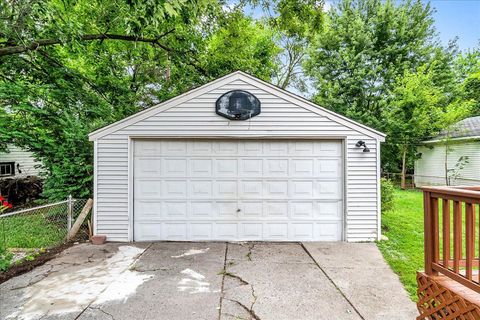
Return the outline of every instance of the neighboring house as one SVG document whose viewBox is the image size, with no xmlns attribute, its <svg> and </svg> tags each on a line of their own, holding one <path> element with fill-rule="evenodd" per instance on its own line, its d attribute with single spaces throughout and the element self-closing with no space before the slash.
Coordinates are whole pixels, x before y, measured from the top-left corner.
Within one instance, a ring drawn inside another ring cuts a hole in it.
<svg viewBox="0 0 480 320">
<path fill-rule="evenodd" d="M 0 152 L 0 179 L 11 178 L 19 178 L 31 176 L 38 176 L 40 173 L 40 169 L 37 167 L 41 164 L 35 160 L 32 153 L 24 150 L 11 144 L 7 144 L 7 148 L 9 152 Z"/>
<path fill-rule="evenodd" d="M 480 185 L 480 115 L 462 120 L 442 132 L 437 136 L 424 142 L 417 150 L 419 157 L 415 163 L 415 182 L 416 186 L 436 185 Z"/>
<path fill-rule="evenodd" d="M 95 164 L 94 189 L 94 234 L 105 234 L 110 241 L 138 241 L 165 240 L 186 241 L 206 240 L 331 241 L 373 241 L 380 238 L 380 142 L 384 141 L 384 134 L 314 104 L 309 101 L 242 72 L 235 72 L 91 133 L 89 137 L 94 143 Z"/>
</svg>

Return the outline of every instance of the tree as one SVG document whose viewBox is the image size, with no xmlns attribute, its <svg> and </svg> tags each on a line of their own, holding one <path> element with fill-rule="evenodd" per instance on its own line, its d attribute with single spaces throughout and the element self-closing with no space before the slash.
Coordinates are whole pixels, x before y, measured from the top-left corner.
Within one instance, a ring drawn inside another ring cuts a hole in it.
<svg viewBox="0 0 480 320">
<path fill-rule="evenodd" d="M 397 77 L 402 76 L 406 70 L 414 70 L 429 61 L 433 53 L 435 32 L 433 26 L 432 10 L 428 4 L 424 5 L 421 1 L 403 1 L 399 3 L 392 0 L 342 0 L 330 10 L 326 18 L 324 31 L 320 32 L 310 47 L 305 65 L 306 73 L 312 78 L 316 91 L 314 99 L 318 104 L 380 130 L 385 130 L 383 110 L 387 105 Z"/>
<path fill-rule="evenodd" d="M 436 134 L 462 118 L 469 113 L 469 106 L 465 104 L 456 102 L 444 107 L 441 103 L 444 98 L 444 93 L 440 88 L 436 86 L 434 81 L 435 75 L 435 67 L 422 66 L 415 72 L 405 71 L 404 75 L 397 78 L 394 89 L 391 93 L 393 98 L 385 111 L 385 115 L 388 129 L 387 133 L 391 138 L 387 143 L 391 149 L 396 150 L 401 156 L 401 171 L 402 175 L 401 184 L 402 188 L 406 188 L 406 174 L 408 167 L 412 166 L 414 160 L 417 147 L 423 140 Z"/>
<path fill-rule="evenodd" d="M 290 87 L 305 93 L 308 89 L 302 66 L 307 54 L 307 48 L 310 42 L 314 39 L 315 35 L 322 31 L 324 16 L 323 8 L 324 6 L 324 1 L 310 0 L 280 0 L 273 3 L 273 14 L 269 14 L 266 18 L 267 23 L 278 33 L 278 40 L 279 46 L 283 49 L 279 58 L 280 64 L 273 78 L 277 86 L 283 89 Z"/>
<path fill-rule="evenodd" d="M 92 190 L 93 159 L 92 146 L 87 137 L 89 132 L 207 82 L 217 76 L 235 70 L 240 65 L 227 65 L 227 61 L 241 61 L 245 69 L 268 80 L 274 66 L 276 48 L 268 30 L 237 13 L 235 18 L 221 8 L 221 3 L 209 0 L 198 1 L 176 0 L 166 2 L 150 0 L 93 1 L 27 0 L 10 5 L 10 1 L 0 3 L 0 146 L 8 142 L 30 150 L 43 164 L 46 178 L 44 196 L 50 199 L 59 199 L 71 194 L 76 197 L 89 197 Z M 234 28 L 230 24 L 245 27 L 240 38 L 225 35 Z M 214 48 L 224 51 L 214 52 L 214 57 L 206 57 L 206 53 Z M 251 45 L 240 45 L 241 41 L 248 41 Z M 236 50 L 227 50 L 231 46 Z"/>
<path fill-rule="evenodd" d="M 277 57 L 280 52 L 280 48 L 276 44 L 277 37 L 274 31 L 270 27 L 252 19 L 244 16 L 243 12 L 237 9 L 227 14 L 218 24 L 218 30 L 213 33 L 206 41 L 205 49 L 200 58 L 203 61 L 205 69 L 209 71 L 210 75 L 214 77 L 219 77 L 233 70 L 240 70 L 257 75 L 258 77 L 268 81 L 271 77 L 279 62 Z"/>
</svg>

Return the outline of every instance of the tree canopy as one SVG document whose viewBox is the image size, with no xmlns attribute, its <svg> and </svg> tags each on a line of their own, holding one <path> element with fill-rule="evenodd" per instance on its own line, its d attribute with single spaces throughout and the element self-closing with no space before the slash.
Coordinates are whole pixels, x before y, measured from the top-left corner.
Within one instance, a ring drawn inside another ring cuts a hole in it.
<svg viewBox="0 0 480 320">
<path fill-rule="evenodd" d="M 324 10 L 324 1 L 304 0 L 256 0 L 232 2 L 177 0 L 162 1 L 150 0 L 20 0 L 0 1 L 0 149 L 12 143 L 31 151 L 42 163 L 46 178 L 44 196 L 53 199 L 65 198 L 69 194 L 78 197 L 88 197 L 92 191 L 93 155 L 88 133 L 235 70 L 240 69 L 282 87 L 311 96 L 316 103 L 389 134 L 382 152 L 383 169 L 391 171 L 407 170 L 412 167 L 416 144 L 460 117 L 480 113 L 480 49 L 459 52 L 454 41 L 448 46 L 440 45 L 433 23 L 432 7 L 419 0 L 340 0 L 329 10 Z M 263 12 L 259 18 L 251 12 Z"/>
</svg>

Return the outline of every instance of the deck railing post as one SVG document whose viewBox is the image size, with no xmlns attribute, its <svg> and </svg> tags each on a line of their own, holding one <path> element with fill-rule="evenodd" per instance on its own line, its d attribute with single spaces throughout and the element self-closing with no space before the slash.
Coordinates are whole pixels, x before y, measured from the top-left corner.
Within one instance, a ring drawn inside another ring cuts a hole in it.
<svg viewBox="0 0 480 320">
<path fill-rule="evenodd" d="M 425 271 L 428 276 L 433 274 L 432 264 L 433 254 L 433 240 L 432 223 L 431 200 L 430 192 L 424 191 L 424 249 Z"/>
</svg>

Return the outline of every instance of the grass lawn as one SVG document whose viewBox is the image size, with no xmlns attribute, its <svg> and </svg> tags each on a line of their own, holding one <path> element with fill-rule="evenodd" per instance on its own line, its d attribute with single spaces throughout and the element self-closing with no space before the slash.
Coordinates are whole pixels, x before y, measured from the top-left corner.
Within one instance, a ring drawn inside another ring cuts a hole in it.
<svg viewBox="0 0 480 320">
<path fill-rule="evenodd" d="M 423 192 L 411 190 L 412 191 L 395 190 L 395 204 L 393 210 L 382 215 L 382 232 L 390 240 L 378 242 L 378 246 L 384 257 L 395 273 L 399 275 L 401 281 L 407 290 L 412 300 L 416 300 L 416 271 L 423 270 L 424 266 L 423 229 Z"/>
<path fill-rule="evenodd" d="M 35 215 L 21 216 L 16 216 L 0 219 L 0 244 L 6 243 L 6 248 L 42 248 L 54 246 L 60 244 L 65 238 L 67 230 L 65 226 L 62 225 L 63 221 L 56 221 L 39 214 Z"/>
</svg>

